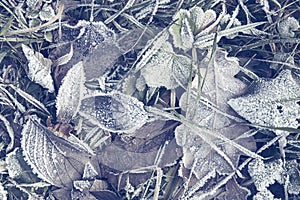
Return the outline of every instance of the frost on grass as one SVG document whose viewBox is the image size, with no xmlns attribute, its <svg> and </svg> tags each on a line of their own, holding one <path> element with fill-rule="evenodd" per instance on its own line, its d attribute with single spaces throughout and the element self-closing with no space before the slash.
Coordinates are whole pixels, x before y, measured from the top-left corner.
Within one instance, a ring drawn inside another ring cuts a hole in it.
<svg viewBox="0 0 300 200">
<path fill-rule="evenodd" d="M 185 56 L 175 54 L 170 43 L 166 42 L 164 46 L 160 49 L 159 49 L 157 53 L 153 55 L 148 63 L 143 67 L 141 71 L 141 75 L 144 79 L 147 85 L 151 87 L 159 87 L 163 86 L 168 89 L 172 89 L 176 88 L 181 85 L 186 85 L 189 79 L 191 66 L 191 59 Z"/>
<path fill-rule="evenodd" d="M 195 38 L 193 38 L 197 35 L 198 36 L 207 34 L 209 33 L 205 31 L 216 19 L 216 13 L 212 10 L 203 11 L 202 8 L 196 6 L 188 10 L 182 9 L 178 11 L 174 17 L 173 16 L 174 23 L 170 26 L 169 30 L 173 38 L 174 43 L 175 47 L 180 48 L 186 51 L 192 48 Z"/>
<path fill-rule="evenodd" d="M 71 119 L 76 115 L 79 108 L 80 102 L 84 94 L 85 89 L 84 85 L 85 81 L 85 75 L 82 62 L 79 62 L 70 69 L 64 78 L 61 86 L 59 89 L 56 101 L 57 115 L 58 120 L 63 122 L 67 122 Z"/>
<path fill-rule="evenodd" d="M 227 57 L 227 53 L 221 49 L 217 49 L 211 66 L 209 63 L 209 54 L 200 64 L 200 73 L 203 78 L 200 86 L 194 83 L 194 87 L 190 93 L 184 93 L 181 98 L 179 103 L 186 115 L 187 119 L 216 133 L 233 140 L 247 131 L 246 127 L 237 124 L 225 115 L 228 114 L 233 114 L 226 103 L 228 99 L 241 94 L 246 86 L 233 76 L 239 71 L 239 66 L 236 59 Z M 216 145 L 219 150 L 225 153 L 234 165 L 241 154 L 232 144 L 225 143 L 213 136 L 203 132 L 193 130 L 183 124 L 176 128 L 175 135 L 177 143 L 183 147 L 183 162 L 185 167 L 191 169 L 198 179 L 208 179 L 207 175 L 215 176 L 217 172 L 222 174 L 231 172 L 233 166 L 214 148 L 210 144 Z M 251 139 L 243 139 L 232 142 L 238 143 L 247 148 L 251 148 Z M 196 89 L 202 87 L 201 100 L 197 98 Z"/>
<path fill-rule="evenodd" d="M 144 104 L 135 98 L 128 95 L 123 94 L 119 92 L 113 92 L 106 94 L 97 94 L 89 97 L 85 97 L 81 102 L 79 114 L 87 120 L 105 130 L 113 132 L 119 132 L 130 133 L 141 127 L 146 123 L 148 119 L 148 115 L 144 108 Z"/>
<path fill-rule="evenodd" d="M 34 173 L 35 173 L 42 179 L 56 186 L 61 187 L 72 188 L 73 181 L 81 179 L 86 163 L 90 161 L 91 154 L 87 152 L 85 148 L 82 144 L 69 141 L 59 137 L 35 120 L 30 118 L 24 127 L 22 131 L 22 136 L 21 145 L 25 159 L 32 168 Z"/>
<path fill-rule="evenodd" d="M 279 75 L 274 79 L 267 79 L 261 78 L 256 82 L 255 82 L 253 87 L 252 92 L 244 96 L 229 100 L 228 103 L 239 115 L 243 117 L 250 122 L 257 125 L 271 127 L 284 127 L 297 128 L 299 124 L 298 120 L 300 116 L 300 103 L 299 99 L 300 95 L 299 74 L 294 73 L 290 70 L 286 69 L 286 70 L 281 71 Z"/>
<path fill-rule="evenodd" d="M 44 57 L 41 53 L 37 52 L 36 52 L 29 47 L 25 45 L 22 44 L 22 48 L 23 52 L 27 59 L 29 63 L 28 64 L 28 71 L 27 75 L 30 80 L 39 84 L 45 88 L 47 88 L 50 92 L 54 92 L 54 88 L 53 81 L 51 75 L 51 67 L 52 63 L 50 59 L 44 58 Z"/>
</svg>

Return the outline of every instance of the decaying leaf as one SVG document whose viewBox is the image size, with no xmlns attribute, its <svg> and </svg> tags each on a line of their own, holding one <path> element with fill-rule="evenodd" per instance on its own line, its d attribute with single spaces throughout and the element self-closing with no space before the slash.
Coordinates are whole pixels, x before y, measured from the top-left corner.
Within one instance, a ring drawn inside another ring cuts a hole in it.
<svg viewBox="0 0 300 200">
<path fill-rule="evenodd" d="M 61 86 L 59 89 L 56 101 L 57 115 L 58 120 L 63 122 L 67 122 L 71 119 L 76 115 L 80 105 L 80 102 L 83 97 L 85 90 L 84 84 L 85 82 L 85 75 L 82 62 L 79 62 L 70 69 L 64 78 Z"/>
<path fill-rule="evenodd" d="M 299 74 L 295 73 L 287 69 L 282 71 L 275 79 L 267 79 L 261 78 L 253 84 L 252 92 L 244 96 L 229 100 L 228 103 L 239 115 L 243 117 L 250 122 L 256 125 L 273 128 L 280 127 L 284 127 L 295 128 L 299 127 L 300 107 L 300 95 L 299 93 L 300 89 Z M 277 130 L 275 132 L 279 133 L 281 131 Z"/>
<path fill-rule="evenodd" d="M 29 47 L 23 44 L 22 45 L 22 49 L 29 63 L 28 64 L 28 74 L 27 72 L 28 77 L 31 81 L 35 82 L 48 89 L 50 93 L 51 92 L 54 92 L 54 88 L 53 81 L 51 75 L 51 68 L 52 62 L 50 59 L 44 58 L 44 57 L 41 53 L 37 52 L 36 52 Z"/>
<path fill-rule="evenodd" d="M 185 56 L 175 54 L 170 43 L 166 42 L 164 46 L 154 55 L 153 55 L 148 63 L 142 68 L 141 73 L 147 85 L 151 87 L 159 87 L 163 86 L 169 89 L 173 89 L 181 85 L 186 85 L 189 79 L 191 67 L 191 59 Z"/>
<path fill-rule="evenodd" d="M 209 65 L 209 55 L 200 63 L 200 72 L 203 79 L 202 86 L 195 86 L 195 88 L 202 87 L 201 96 L 202 100 L 196 98 L 197 94 L 192 90 L 189 95 L 187 92 L 183 94 L 180 100 L 180 107 L 186 112 L 186 118 L 199 126 L 204 126 L 210 130 L 222 135 L 236 143 L 249 149 L 253 149 L 253 144 L 250 139 L 234 140 L 248 130 L 246 127 L 238 124 L 227 116 L 233 113 L 226 103 L 229 98 L 242 93 L 245 86 L 242 82 L 233 77 L 239 70 L 238 61 L 233 58 L 228 58 L 225 51 L 217 49 L 211 65 Z M 230 172 L 236 165 L 238 159 L 241 154 L 232 144 L 226 143 L 212 135 L 195 131 L 189 128 L 184 123 L 176 128 L 175 135 L 177 143 L 183 147 L 183 162 L 185 167 L 191 169 L 198 179 L 205 178 L 204 182 L 211 177 L 216 175 L 217 172 L 222 174 Z"/>
<path fill-rule="evenodd" d="M 86 163 L 90 162 L 91 157 L 92 155 L 86 149 L 86 147 L 79 143 L 64 139 L 57 136 L 52 132 L 35 120 L 30 118 L 24 127 L 22 133 L 22 138 L 21 145 L 25 159 L 32 168 L 34 173 L 35 173 L 42 179 L 56 186 L 61 187 L 72 188 L 73 185 L 73 181 L 81 179 L 83 174 Z"/>
<path fill-rule="evenodd" d="M 123 94 L 119 92 L 111 92 L 113 93 L 105 94 L 101 93 L 94 95 L 86 97 L 82 100 L 79 113 L 81 116 L 88 120 L 95 125 L 103 129 L 108 131 L 115 132 L 130 133 L 141 127 L 146 123 L 149 118 L 148 113 L 144 109 L 144 104 L 135 98 L 128 95 Z"/>
</svg>

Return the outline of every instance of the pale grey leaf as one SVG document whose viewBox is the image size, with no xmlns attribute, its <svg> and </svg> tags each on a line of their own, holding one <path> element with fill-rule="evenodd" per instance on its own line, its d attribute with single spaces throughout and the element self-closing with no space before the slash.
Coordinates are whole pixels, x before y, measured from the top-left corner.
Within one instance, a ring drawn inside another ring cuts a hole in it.
<svg viewBox="0 0 300 200">
<path fill-rule="evenodd" d="M 35 173 L 42 179 L 54 185 L 59 187 L 63 187 L 72 188 L 73 181 L 81 179 L 84 168 L 86 163 L 90 161 L 91 154 L 84 149 L 81 144 L 72 142 L 64 139 L 57 136 L 51 131 L 32 118 L 30 118 L 24 127 L 22 131 L 22 136 L 21 145 L 25 159 L 32 168 L 34 173 Z"/>
<path fill-rule="evenodd" d="M 54 92 L 54 88 L 53 81 L 51 75 L 51 67 L 52 63 L 50 59 L 44 58 L 44 57 L 41 53 L 37 52 L 36 52 L 27 46 L 23 44 L 22 43 L 22 48 L 23 52 L 27 59 L 29 61 L 28 66 L 29 69 L 27 74 L 29 79 L 39 84 L 45 88 L 47 88 L 50 92 Z"/>
<path fill-rule="evenodd" d="M 86 97 L 82 100 L 79 115 L 87 119 L 92 123 L 96 125 L 105 130 L 113 132 L 121 132 L 128 133 L 133 132 L 137 129 L 143 126 L 147 121 L 149 117 L 147 113 L 144 109 L 144 104 L 135 98 L 128 95 L 123 94 L 119 92 L 111 92 L 113 93 L 95 95 L 88 97 Z"/>
<path fill-rule="evenodd" d="M 56 102 L 57 114 L 57 118 L 61 121 L 66 122 L 68 121 L 77 114 L 80 104 L 80 102 L 83 97 L 85 90 L 86 90 L 84 85 L 85 81 L 85 75 L 82 62 L 79 62 L 70 69 L 64 78 L 61 86 L 59 89 Z"/>
<path fill-rule="evenodd" d="M 39 16 L 42 21 L 49 21 L 51 19 L 55 16 L 55 12 L 51 5 L 52 4 L 47 4 L 45 3 L 39 13 Z"/>
<path fill-rule="evenodd" d="M 289 70 L 284 70 L 274 79 L 266 79 L 262 78 L 255 82 L 253 87 L 252 92 L 244 96 L 229 100 L 228 103 L 239 115 L 243 117 L 250 122 L 257 125 L 271 127 L 285 127 L 296 128 L 299 126 L 299 122 L 297 120 L 300 116 L 300 104 L 299 100 L 300 96 L 299 92 L 300 90 L 299 79 L 299 75 L 293 73 Z"/>
</svg>

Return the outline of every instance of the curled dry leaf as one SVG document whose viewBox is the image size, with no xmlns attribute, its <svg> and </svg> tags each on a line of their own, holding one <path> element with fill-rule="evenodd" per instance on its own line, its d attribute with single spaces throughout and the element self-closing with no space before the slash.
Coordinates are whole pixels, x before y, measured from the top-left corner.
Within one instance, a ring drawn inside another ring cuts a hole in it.
<svg viewBox="0 0 300 200">
<path fill-rule="evenodd" d="M 25 159 L 32 168 L 34 173 L 35 173 L 42 179 L 56 186 L 61 187 L 72 188 L 73 184 L 73 181 L 81 179 L 83 174 L 86 163 L 90 162 L 92 155 L 87 151 L 85 146 L 80 143 L 73 142 L 59 137 L 35 120 L 30 118 L 24 127 L 22 133 L 22 138 L 21 145 Z"/>
<path fill-rule="evenodd" d="M 59 89 L 56 101 L 57 115 L 58 120 L 64 122 L 68 122 L 73 117 L 77 114 L 80 104 L 80 102 L 83 97 L 85 90 L 86 90 L 84 85 L 85 81 L 85 75 L 82 62 L 79 62 L 70 69 L 64 78 L 61 86 Z"/>
<path fill-rule="evenodd" d="M 37 52 L 36 52 L 29 47 L 23 44 L 22 45 L 22 49 L 29 63 L 28 64 L 28 71 L 27 75 L 30 80 L 39 84 L 45 88 L 47 88 L 50 92 L 54 92 L 54 88 L 53 81 L 51 75 L 51 67 L 52 63 L 50 59 L 44 58 L 44 57 L 41 53 Z"/>
<path fill-rule="evenodd" d="M 108 131 L 115 132 L 132 133 L 137 129 L 143 126 L 147 121 L 149 117 L 147 112 L 144 109 L 144 104 L 135 98 L 128 95 L 123 94 L 119 92 L 114 92 L 106 94 L 101 93 L 86 97 L 85 96 L 81 102 L 79 113 L 80 115 L 95 125 L 103 129 Z"/>
</svg>

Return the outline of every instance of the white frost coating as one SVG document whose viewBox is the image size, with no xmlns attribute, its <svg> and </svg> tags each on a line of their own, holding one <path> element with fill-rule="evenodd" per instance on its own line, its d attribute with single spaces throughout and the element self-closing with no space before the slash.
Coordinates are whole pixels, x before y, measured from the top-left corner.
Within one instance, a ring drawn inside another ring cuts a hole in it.
<svg viewBox="0 0 300 200">
<path fill-rule="evenodd" d="M 144 79 L 147 85 L 151 87 L 159 87 L 163 86 L 169 89 L 173 89 L 177 87 L 182 84 L 183 85 L 187 84 L 190 73 L 191 64 L 191 60 L 187 57 L 183 56 L 177 56 L 173 51 L 172 47 L 170 43 L 166 42 L 164 46 L 160 49 L 159 49 L 157 53 L 153 55 L 148 63 L 143 67 L 141 71 L 141 75 Z"/>
<path fill-rule="evenodd" d="M 228 139 L 236 138 L 247 131 L 247 127 L 235 124 L 230 119 L 211 108 L 208 104 L 215 105 L 221 112 L 228 113 L 232 112 L 226 102 L 234 96 L 240 95 L 246 86 L 242 82 L 233 77 L 239 70 L 237 58 L 227 57 L 227 53 L 223 50 L 218 48 L 215 53 L 215 58 L 211 61 L 212 65 L 209 65 L 209 55 L 203 59 L 199 65 L 200 69 L 201 77 L 205 77 L 205 79 L 201 78 L 202 84 L 202 89 L 201 96 L 207 99 L 208 105 L 202 101 L 197 100 L 194 90 L 199 87 L 196 83 L 188 99 L 186 91 L 180 98 L 179 105 L 186 114 L 186 118 L 200 126 L 206 127 L 210 130 L 222 135 Z M 233 168 L 220 152 L 225 153 L 234 165 L 241 153 L 231 144 L 222 142 L 221 140 L 204 132 L 200 133 L 182 124 L 176 128 L 175 133 L 176 143 L 183 147 L 183 162 L 185 167 L 190 169 L 193 168 L 193 172 L 198 179 L 203 179 L 211 170 L 221 174 L 230 173 Z M 239 144 L 247 149 L 251 149 L 251 139 L 246 139 L 233 142 Z M 211 144 L 216 145 L 219 149 L 219 153 L 215 149 Z"/>
<path fill-rule="evenodd" d="M 253 200 L 280 200 L 282 199 L 274 198 L 274 195 L 267 189 L 263 189 L 265 190 L 259 191 L 254 197 L 253 195 Z"/>
<path fill-rule="evenodd" d="M 144 109 L 144 104 L 137 99 L 128 95 L 123 94 L 119 92 L 113 92 L 106 94 L 99 94 L 86 97 L 81 101 L 81 105 L 80 109 L 79 114 L 80 115 L 94 124 L 105 130 L 113 132 L 131 133 L 144 125 L 148 120 L 148 113 Z"/>
<path fill-rule="evenodd" d="M 216 19 L 216 13 L 212 10 L 203 11 L 202 8 L 196 6 L 188 10 L 186 10 L 182 9 L 173 16 L 174 23 L 170 26 L 169 31 L 170 33 L 173 37 L 174 46 L 182 49 L 186 51 L 192 48 L 195 38 L 195 36 L 198 37 L 209 33 L 207 32 L 211 29 L 210 27 Z"/>
<path fill-rule="evenodd" d="M 59 137 L 33 119 L 30 118 L 23 128 L 22 133 L 21 147 L 23 151 L 24 157 L 26 161 L 32 168 L 34 173 L 35 173 L 42 179 L 56 186 L 61 187 L 71 188 L 74 180 L 78 180 L 82 178 L 82 174 L 84 170 L 85 163 L 89 162 L 89 160 L 92 155 L 85 150 L 79 143 L 74 143 Z"/>
<path fill-rule="evenodd" d="M 17 178 L 21 176 L 23 172 L 22 166 L 21 166 L 19 161 L 17 157 L 17 151 L 19 151 L 19 148 L 16 148 L 15 150 L 6 155 L 6 159 L 5 160 L 7 165 L 6 169 L 7 168 L 9 176 L 10 177 L 14 179 L 15 178 Z"/>
<path fill-rule="evenodd" d="M 89 162 L 88 161 L 85 165 L 85 166 L 83 174 L 83 179 L 91 179 L 97 176 L 98 174 L 96 170 L 93 165 Z"/>
<path fill-rule="evenodd" d="M 299 126 L 299 122 L 297 120 L 300 116 L 300 105 L 299 100 L 300 94 L 299 75 L 294 74 L 293 76 L 290 70 L 283 70 L 275 79 L 271 79 L 267 80 L 262 78 L 257 81 L 253 89 L 253 92 L 245 96 L 244 96 L 229 100 L 228 103 L 239 115 L 243 117 L 251 123 L 263 126 L 278 127 L 287 127 L 296 128 Z"/>
<path fill-rule="evenodd" d="M 29 62 L 28 65 L 29 70 L 27 75 L 30 80 L 39 84 L 45 88 L 47 88 L 50 92 L 54 92 L 54 89 L 53 80 L 51 76 L 51 68 L 52 62 L 50 59 L 44 58 L 44 56 L 40 53 L 33 50 L 25 45 L 22 44 L 22 49 L 24 53 L 24 54 Z"/>
<path fill-rule="evenodd" d="M 55 16 L 55 12 L 51 5 L 52 4 L 44 4 L 40 12 L 39 11 L 39 16 L 41 20 L 46 21 L 48 21 Z"/>
<path fill-rule="evenodd" d="M 70 69 L 64 78 L 61 86 L 59 89 L 56 101 L 57 114 L 57 118 L 61 121 L 66 122 L 68 121 L 77 114 L 80 104 L 80 102 L 83 97 L 85 90 L 86 90 L 84 85 L 85 81 L 85 75 L 82 62 L 79 62 Z"/>
<path fill-rule="evenodd" d="M 278 26 L 278 31 L 280 35 L 280 36 L 285 37 L 294 37 L 295 35 L 294 31 L 296 31 L 300 28 L 299 24 L 299 20 L 298 20 L 293 17 L 288 17 L 280 22 Z"/>
<path fill-rule="evenodd" d="M 269 186 L 275 183 L 275 181 L 278 181 L 279 183 L 283 183 L 283 176 L 284 172 L 283 163 L 281 160 L 275 160 L 271 162 L 265 163 L 261 160 L 260 159 L 256 159 L 252 161 L 251 161 L 248 166 L 248 171 L 253 180 L 256 187 L 258 191 L 262 191 L 266 190 Z"/>
<path fill-rule="evenodd" d="M 75 182 L 74 180 L 73 186 L 74 184 L 74 188 L 82 192 L 85 190 L 88 190 L 92 185 L 92 183 L 87 180 L 76 180 Z"/>
</svg>

